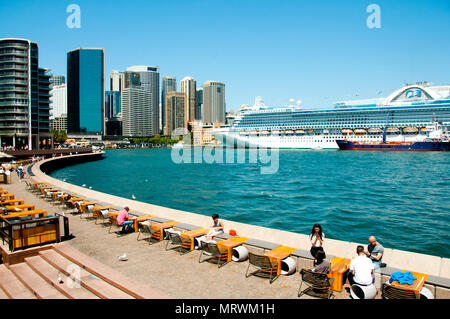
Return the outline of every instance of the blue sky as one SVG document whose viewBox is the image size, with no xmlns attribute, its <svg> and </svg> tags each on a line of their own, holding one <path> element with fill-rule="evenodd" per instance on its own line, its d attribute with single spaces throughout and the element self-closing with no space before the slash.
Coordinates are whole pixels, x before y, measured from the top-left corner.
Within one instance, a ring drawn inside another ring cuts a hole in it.
<svg viewBox="0 0 450 319">
<path fill-rule="evenodd" d="M 209 79 L 226 83 L 227 109 L 237 109 L 240 104 L 252 104 L 256 95 L 262 96 L 267 105 L 285 105 L 290 98 L 301 99 L 304 107 L 328 106 L 339 100 L 370 97 L 385 96 L 406 83 L 426 80 L 436 84 L 450 83 L 450 40 L 450 0 L 388 0 L 354 1 L 296 0 L 164 0 L 96 1 L 88 0 L 52 1 L 0 0 L 0 37 L 19 37 L 38 42 L 40 49 L 40 65 L 52 69 L 54 74 L 66 74 L 66 51 L 82 46 L 104 47 L 106 51 L 105 77 L 113 69 L 123 70 L 132 65 L 159 65 L 162 75 L 176 75 L 178 82 L 185 76 L 194 76 L 199 86 Z M 369 29 L 366 24 L 367 16 L 366 8 L 373 2 L 381 7 L 381 29 Z M 66 7 L 73 2 L 81 7 L 81 29 L 68 29 Z"/>
</svg>

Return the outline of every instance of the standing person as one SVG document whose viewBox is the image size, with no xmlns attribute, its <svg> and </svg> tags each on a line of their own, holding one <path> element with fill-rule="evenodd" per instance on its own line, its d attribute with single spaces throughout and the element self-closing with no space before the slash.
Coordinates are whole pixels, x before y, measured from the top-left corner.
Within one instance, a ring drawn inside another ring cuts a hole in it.
<svg viewBox="0 0 450 319">
<path fill-rule="evenodd" d="M 20 179 L 23 179 L 24 177 L 24 168 L 22 164 L 20 164 L 20 166 L 18 168 L 18 175 Z"/>
<path fill-rule="evenodd" d="M 374 269 L 377 269 L 381 267 L 383 254 L 384 254 L 384 247 L 376 240 L 375 236 L 370 236 L 368 240 L 369 244 L 367 248 L 367 251 L 365 251 L 366 256 L 370 258 L 371 259 L 373 263 Z"/>
<path fill-rule="evenodd" d="M 318 273 L 329 274 L 331 271 L 331 265 L 329 261 L 325 260 L 326 256 L 326 255 L 322 247 L 320 247 L 320 248 L 317 252 L 316 256 L 314 260 L 314 267 L 312 270 L 313 272 Z"/>
<path fill-rule="evenodd" d="M 125 233 L 129 231 L 132 226 L 134 222 L 131 220 L 130 220 L 128 212 L 129 212 L 129 207 L 125 207 L 118 215 L 116 220 L 118 225 L 123 227 L 122 228 L 121 233 Z"/>
<path fill-rule="evenodd" d="M 373 280 L 374 266 L 372 262 L 366 255 L 363 246 L 358 245 L 356 251 L 359 257 L 352 259 L 350 263 L 349 272 L 347 278 L 350 285 L 357 284 L 363 286 L 368 286 L 372 284 Z"/>
<path fill-rule="evenodd" d="M 322 232 L 322 228 L 320 224 L 314 224 L 310 235 L 310 239 L 312 246 L 310 250 L 311 255 L 315 258 L 318 251 L 321 249 L 323 250 L 323 242 L 325 238 L 325 234 Z"/>
</svg>

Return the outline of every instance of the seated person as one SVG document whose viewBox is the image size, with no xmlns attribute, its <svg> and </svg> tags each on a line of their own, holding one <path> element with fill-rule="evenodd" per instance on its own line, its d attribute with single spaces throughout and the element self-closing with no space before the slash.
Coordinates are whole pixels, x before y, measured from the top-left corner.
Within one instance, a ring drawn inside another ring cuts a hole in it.
<svg viewBox="0 0 450 319">
<path fill-rule="evenodd" d="M 325 260 L 326 256 L 326 255 L 322 247 L 319 248 L 322 248 L 317 251 L 316 256 L 314 260 L 314 268 L 311 270 L 316 273 L 329 274 L 331 270 L 331 265 L 329 261 Z"/>
<path fill-rule="evenodd" d="M 368 242 L 369 240 L 369 243 L 367 251 L 365 251 L 366 256 L 370 258 L 371 259 L 373 263 L 374 269 L 377 269 L 381 267 L 382 263 L 382 259 L 384 252 L 384 247 L 376 240 L 375 236 L 370 236 Z"/>
<path fill-rule="evenodd" d="M 128 212 L 129 212 L 129 207 L 125 207 L 118 215 L 116 219 L 117 225 L 122 226 L 121 233 L 125 233 L 129 232 L 134 223 L 134 221 L 130 219 Z"/>
<path fill-rule="evenodd" d="M 367 257 L 364 251 L 364 247 L 358 244 L 357 251 L 358 257 L 352 259 L 350 263 L 349 272 L 347 278 L 350 285 L 357 284 L 363 286 L 367 286 L 372 285 L 374 278 L 373 279 L 374 267 L 372 261 Z"/>
<path fill-rule="evenodd" d="M 224 227 L 223 222 L 219 219 L 219 215 L 217 214 L 213 214 L 212 217 L 213 221 L 213 225 L 211 230 L 206 234 L 206 239 L 207 241 L 211 241 L 213 238 L 215 236 L 224 232 Z"/>
</svg>

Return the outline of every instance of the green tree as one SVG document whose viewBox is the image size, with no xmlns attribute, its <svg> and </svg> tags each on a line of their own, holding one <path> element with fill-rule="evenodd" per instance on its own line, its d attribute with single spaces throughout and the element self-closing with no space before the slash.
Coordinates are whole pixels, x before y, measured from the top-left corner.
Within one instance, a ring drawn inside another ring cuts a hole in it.
<svg viewBox="0 0 450 319">
<path fill-rule="evenodd" d="M 61 143 L 64 143 L 67 139 L 67 132 L 63 130 L 52 130 L 53 137 L 54 141 Z"/>
</svg>

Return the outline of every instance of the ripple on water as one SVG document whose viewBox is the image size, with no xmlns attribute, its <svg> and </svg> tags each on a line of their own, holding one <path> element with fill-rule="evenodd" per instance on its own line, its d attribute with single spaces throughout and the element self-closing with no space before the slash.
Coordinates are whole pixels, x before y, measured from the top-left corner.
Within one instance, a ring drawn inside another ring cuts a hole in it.
<svg viewBox="0 0 450 319">
<path fill-rule="evenodd" d="M 167 207 L 209 215 L 219 213 L 222 218 L 301 233 L 309 233 L 313 223 L 321 223 L 328 238 L 365 243 L 369 234 L 374 234 L 386 247 L 450 257 L 450 176 L 450 154 L 427 152 L 374 152 L 370 153 L 329 151 L 296 150 L 280 151 L 279 170 L 276 175 L 260 175 L 260 164 L 186 164 L 176 165 L 171 160 L 169 149 L 148 150 L 107 150 L 105 160 L 72 166 L 53 172 L 51 176 L 78 185 L 88 185 L 97 190 L 128 198 L 133 194 L 140 200 Z"/>
</svg>

